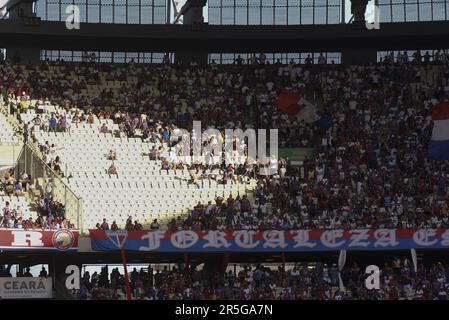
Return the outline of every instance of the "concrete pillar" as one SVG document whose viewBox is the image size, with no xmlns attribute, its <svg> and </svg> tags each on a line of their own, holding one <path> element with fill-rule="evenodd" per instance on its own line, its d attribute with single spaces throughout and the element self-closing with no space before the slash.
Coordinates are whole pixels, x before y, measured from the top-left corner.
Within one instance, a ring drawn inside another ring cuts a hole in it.
<svg viewBox="0 0 449 320">
<path fill-rule="evenodd" d="M 37 0 L 11 0 L 7 5 L 7 9 L 9 13 L 9 17 L 8 19 L 20 24 L 29 26 L 33 28 L 38 28 L 40 19 L 33 14 L 33 4 Z M 6 47 L 6 58 L 9 62 L 14 63 L 20 62 L 21 63 L 35 63 L 40 61 L 40 49 L 26 45 L 26 43 L 21 44 L 15 44 Z"/>
<path fill-rule="evenodd" d="M 207 2 L 206 0 L 188 0 L 182 8 L 181 12 L 183 16 L 183 24 L 192 26 L 192 30 L 196 32 L 202 32 L 202 27 L 204 23 L 203 8 Z M 207 64 L 208 52 L 188 51 L 184 51 L 182 52 L 177 52 L 175 55 L 175 63 L 188 64 L 192 61 L 196 61 L 199 65 L 203 65 Z"/>
<path fill-rule="evenodd" d="M 51 276 L 53 281 L 53 288 L 54 298 L 59 299 L 63 299 L 67 300 L 69 299 L 74 299 L 69 290 L 66 289 L 65 283 L 68 275 L 65 273 L 67 266 L 72 265 L 76 265 L 80 271 L 80 279 L 82 276 L 82 264 L 75 262 L 75 260 L 69 258 L 59 257 L 53 259 L 49 264 L 49 276 Z"/>
<path fill-rule="evenodd" d="M 377 51 L 375 50 L 366 50 L 360 49 L 362 50 L 345 50 L 340 54 L 342 54 L 341 61 L 343 65 L 364 65 L 377 62 Z"/>
<path fill-rule="evenodd" d="M 25 63 L 23 64 L 32 63 L 36 63 L 40 61 L 40 49 L 33 47 L 27 47 L 25 43 L 24 45 L 11 45 L 6 48 L 6 58 L 9 62 L 14 63 Z"/>
<path fill-rule="evenodd" d="M 185 24 L 204 23 L 203 11 L 203 7 L 206 5 L 207 1 L 205 0 L 188 0 L 183 7 L 182 6 L 181 12 L 183 12 L 183 24 Z"/>
<path fill-rule="evenodd" d="M 37 1 L 38 0 L 11 0 L 7 5 L 7 9 L 9 13 L 9 19 L 11 20 L 15 20 L 22 19 L 26 17 L 32 17 L 33 15 L 33 3 Z"/>
<path fill-rule="evenodd" d="M 368 0 L 351 0 L 351 12 L 354 16 L 353 23 L 358 24 L 364 24 L 366 20 L 365 19 L 365 15 L 366 9 L 368 2 Z"/>
</svg>

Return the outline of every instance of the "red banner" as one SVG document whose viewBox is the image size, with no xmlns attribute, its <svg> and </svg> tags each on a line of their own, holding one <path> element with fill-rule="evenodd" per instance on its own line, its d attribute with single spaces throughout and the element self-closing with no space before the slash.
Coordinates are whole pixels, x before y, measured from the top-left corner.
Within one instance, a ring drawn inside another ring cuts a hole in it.
<svg viewBox="0 0 449 320">
<path fill-rule="evenodd" d="M 65 229 L 55 230 L 45 230 L 47 231 L 37 230 L 11 229 L 0 229 L 0 249 L 5 251 L 12 250 L 55 250 L 60 251 L 77 250 L 78 244 L 79 232 Z"/>
</svg>

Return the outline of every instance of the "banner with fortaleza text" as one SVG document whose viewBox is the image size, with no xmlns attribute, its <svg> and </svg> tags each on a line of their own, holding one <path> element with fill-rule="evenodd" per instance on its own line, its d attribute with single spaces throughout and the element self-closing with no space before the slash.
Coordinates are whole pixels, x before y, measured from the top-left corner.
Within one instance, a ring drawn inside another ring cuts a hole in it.
<svg viewBox="0 0 449 320">
<path fill-rule="evenodd" d="M 346 250 L 350 251 L 359 250 L 394 250 L 436 248 L 449 248 L 449 229 L 406 229 L 402 230 L 396 229 L 361 229 L 359 230 L 298 230 L 280 231 L 276 230 L 260 231 L 218 231 L 196 232 L 187 230 L 175 232 L 165 231 L 112 231 L 90 230 L 91 245 L 93 250 L 100 251 L 118 250 L 168 252 L 234 252 L 238 253 L 251 252 L 305 252 Z"/>
</svg>

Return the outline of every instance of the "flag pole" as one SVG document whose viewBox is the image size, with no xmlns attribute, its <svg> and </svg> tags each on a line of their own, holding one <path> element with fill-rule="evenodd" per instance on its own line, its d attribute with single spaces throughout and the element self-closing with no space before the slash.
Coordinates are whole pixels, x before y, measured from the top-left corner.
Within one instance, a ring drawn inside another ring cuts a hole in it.
<svg viewBox="0 0 449 320">
<path fill-rule="evenodd" d="M 123 262 L 125 281 L 125 285 L 127 300 L 132 300 L 131 291 L 129 282 L 129 278 L 127 270 L 126 259 L 125 252 L 123 248 L 121 248 L 122 264 Z"/>
<path fill-rule="evenodd" d="M 272 191 L 269 178 L 268 177 L 268 172 L 267 168 L 264 163 L 263 166 L 264 164 L 265 178 L 267 185 L 267 189 L 269 193 L 272 193 Z M 268 161 L 268 166 L 270 163 L 268 159 Z"/>
</svg>

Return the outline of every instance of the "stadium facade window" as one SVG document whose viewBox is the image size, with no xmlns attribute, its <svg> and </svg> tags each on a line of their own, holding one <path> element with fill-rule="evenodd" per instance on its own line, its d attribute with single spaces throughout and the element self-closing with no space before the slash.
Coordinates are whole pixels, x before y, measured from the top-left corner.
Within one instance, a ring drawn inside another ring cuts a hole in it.
<svg viewBox="0 0 449 320">
<path fill-rule="evenodd" d="M 215 25 L 289 25 L 312 24 L 336 24 L 341 22 L 341 16 L 342 0 L 208 0 L 208 23 Z"/>
<path fill-rule="evenodd" d="M 126 24 L 165 24 L 167 19 L 167 0 L 38 0 L 35 6 L 36 13 L 42 20 L 53 21 L 65 21 L 68 16 L 65 9 L 70 5 L 77 5 L 80 11 L 80 21 L 86 23 L 103 23 Z"/>
<path fill-rule="evenodd" d="M 296 63 L 305 64 L 305 61 L 309 55 L 313 60 L 314 64 L 317 64 L 321 53 L 265 53 L 266 59 L 270 64 L 276 63 L 279 60 L 283 64 L 289 64 L 292 60 Z M 245 64 L 247 64 L 249 60 L 253 55 L 253 53 L 213 53 L 209 55 L 209 63 L 214 62 L 218 64 L 233 64 L 239 55 L 243 59 Z M 323 54 L 328 64 L 334 63 L 335 64 L 341 64 L 341 54 L 337 52 L 328 52 Z M 256 57 L 260 56 L 256 53 Z"/>
<path fill-rule="evenodd" d="M 380 22 L 402 22 L 425 21 L 431 21 L 448 20 L 449 14 L 449 0 L 376 0 L 378 2 Z M 371 8 L 367 11 L 371 12 L 375 1 L 375 0 L 370 0 L 370 4 Z"/>
<path fill-rule="evenodd" d="M 392 53 L 394 54 L 394 62 L 397 62 L 398 53 L 399 53 L 403 54 L 404 52 L 405 51 L 407 54 L 409 61 L 413 60 L 414 56 L 413 56 L 416 51 L 417 50 L 408 50 L 404 50 L 394 51 L 381 51 L 377 53 L 377 58 L 378 62 L 380 62 L 384 61 L 386 57 Z M 447 55 L 449 54 L 449 49 L 440 50 L 434 49 L 426 49 L 424 50 L 419 50 L 421 54 L 422 57 L 428 52 L 430 56 L 430 61 L 434 61 L 435 54 L 439 51 L 440 54 L 443 53 Z"/>
<path fill-rule="evenodd" d="M 122 52 L 99 52 L 87 51 L 88 55 L 90 56 L 94 53 L 97 62 L 104 63 L 128 63 L 132 61 L 132 59 L 135 63 L 144 64 L 158 64 L 162 63 L 165 53 Z M 48 50 L 41 50 L 41 54 L 40 56 L 41 60 L 57 61 L 61 60 L 73 62 L 81 62 L 83 59 L 83 52 L 79 51 Z M 173 61 L 174 54 L 170 54 L 171 61 Z"/>
</svg>

